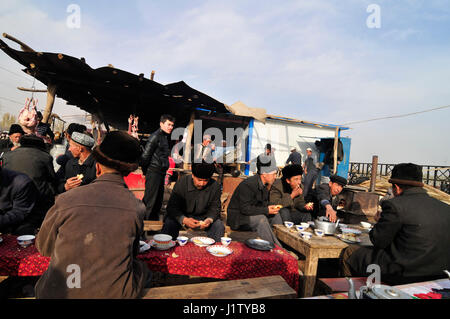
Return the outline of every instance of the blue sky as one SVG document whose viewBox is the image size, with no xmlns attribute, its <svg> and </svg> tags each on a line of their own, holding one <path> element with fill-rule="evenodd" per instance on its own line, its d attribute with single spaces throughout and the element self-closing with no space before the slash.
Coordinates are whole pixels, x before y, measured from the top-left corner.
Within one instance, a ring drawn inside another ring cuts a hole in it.
<svg viewBox="0 0 450 319">
<path fill-rule="evenodd" d="M 164 84 L 183 80 L 193 87 L 227 104 L 241 101 L 249 106 L 265 108 L 268 113 L 313 121 L 338 124 L 413 112 L 450 104 L 450 47 L 450 1 L 379 0 L 307 1 L 180 1 L 23 1 L 3 0 L 0 10 L 0 31 L 9 33 L 39 51 L 60 52 L 77 57 L 85 57 L 89 65 L 95 68 L 110 64 L 136 74 L 143 72 L 147 78 L 152 70 L 156 71 L 155 80 Z M 413 162 L 421 164 L 450 165 L 448 124 L 450 117 L 450 108 L 408 117 L 351 125 L 344 135 L 352 138 L 351 160 L 370 162 L 372 155 L 378 155 L 381 163 Z M 0 96 L 23 102 L 27 95 L 14 88 L 20 85 L 29 85 L 31 80 L 0 70 Z M 81 8 L 81 29 L 71 29 L 66 26 L 67 6 L 75 3 Z M 366 20 L 370 14 L 366 10 L 371 3 L 380 7 L 381 28 L 367 28 Z M 21 66 L 0 52 L 0 66 L 20 74 Z M 54 111 L 61 114 L 73 114 L 81 112 L 58 99 Z M 1 112 L 18 112 L 21 105 L 0 99 Z"/>
</svg>

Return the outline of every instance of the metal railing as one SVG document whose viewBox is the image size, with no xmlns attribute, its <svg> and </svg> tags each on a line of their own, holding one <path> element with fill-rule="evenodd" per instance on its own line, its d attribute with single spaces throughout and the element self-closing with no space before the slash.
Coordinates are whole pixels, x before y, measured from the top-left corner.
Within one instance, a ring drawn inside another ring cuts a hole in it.
<svg viewBox="0 0 450 319">
<path fill-rule="evenodd" d="M 422 165 L 423 175 L 423 183 L 430 185 L 443 191 L 450 194 L 450 166 Z M 370 178 L 372 169 L 372 163 L 368 163 L 351 162 L 349 165 L 349 181 L 355 181 L 362 178 Z M 390 176 L 393 168 L 397 164 L 378 164 L 376 176 Z"/>
</svg>

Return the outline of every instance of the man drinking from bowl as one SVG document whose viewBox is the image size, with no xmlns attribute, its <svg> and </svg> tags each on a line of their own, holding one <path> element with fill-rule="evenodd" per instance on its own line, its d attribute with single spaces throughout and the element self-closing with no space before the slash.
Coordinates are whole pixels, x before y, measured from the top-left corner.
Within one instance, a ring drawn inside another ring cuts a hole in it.
<svg viewBox="0 0 450 319">
<path fill-rule="evenodd" d="M 221 206 L 221 192 L 219 183 L 211 178 L 215 170 L 214 163 L 193 163 L 192 168 L 192 175 L 185 175 L 176 183 L 168 202 L 166 209 L 167 213 L 161 233 L 170 235 L 174 238 L 177 238 L 182 225 L 192 229 L 207 230 L 207 236 L 219 243 L 224 234 L 225 228 L 224 224 L 220 218 Z"/>
</svg>

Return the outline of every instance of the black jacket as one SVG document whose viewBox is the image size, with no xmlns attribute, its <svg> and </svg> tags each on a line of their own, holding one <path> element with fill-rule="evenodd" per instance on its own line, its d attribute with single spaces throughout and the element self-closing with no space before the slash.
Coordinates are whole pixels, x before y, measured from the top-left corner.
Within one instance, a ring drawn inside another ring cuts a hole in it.
<svg viewBox="0 0 450 319">
<path fill-rule="evenodd" d="M 323 183 L 316 187 L 316 188 L 314 192 L 312 192 L 312 197 L 307 200 L 311 199 L 314 203 L 314 211 L 313 211 L 315 216 L 325 216 L 326 214 L 326 207 L 327 203 L 328 203 L 333 206 L 333 197 L 332 197 L 328 183 Z"/>
<path fill-rule="evenodd" d="M 259 175 L 255 175 L 248 178 L 241 182 L 236 188 L 233 194 L 227 209 L 227 223 L 233 230 L 237 230 L 240 226 L 249 224 L 249 216 L 256 215 L 262 215 L 269 216 L 269 212 L 268 208 L 269 204 L 269 191 L 262 182 Z"/>
<path fill-rule="evenodd" d="M 421 277 L 439 275 L 443 275 L 443 270 L 450 269 L 450 206 L 429 196 L 423 188 L 415 187 L 404 191 L 403 195 L 381 202 L 382 210 L 380 218 L 369 234 L 374 247 L 374 251 L 366 250 L 356 251 L 351 257 L 349 263 L 356 270 L 360 265 L 373 263 L 380 265 L 382 274 L 406 277 Z"/>
<path fill-rule="evenodd" d="M 140 165 L 144 174 L 149 170 L 163 174 L 165 174 L 169 166 L 169 161 L 168 157 L 170 156 L 169 143 L 169 135 L 160 129 L 158 129 L 150 136 L 147 142 L 140 160 Z"/>
<path fill-rule="evenodd" d="M 7 169 L 23 173 L 32 179 L 36 185 L 40 193 L 40 198 L 43 202 L 48 203 L 48 209 L 54 204 L 54 198 L 56 194 L 57 181 L 54 169 L 52 156 L 45 151 L 37 147 L 27 146 L 21 146 L 15 150 L 5 154 L 3 160 L 3 167 L 7 168 Z"/>
<path fill-rule="evenodd" d="M 58 190 L 59 194 L 65 192 L 64 186 L 66 182 L 66 180 L 79 174 L 83 174 L 84 175 L 80 186 L 89 184 L 96 179 L 96 168 L 95 166 L 96 162 L 92 154 L 84 162 L 81 166 L 78 162 L 80 160 L 77 158 L 73 158 L 68 161 L 65 166 L 64 172 L 65 174 L 64 178 L 59 181 Z"/>
<path fill-rule="evenodd" d="M 39 193 L 34 183 L 27 175 L 9 170 L 4 168 L 0 170 L 0 232 L 7 233 L 14 233 L 20 226 L 30 222 L 35 216 L 36 212 L 35 205 L 39 195 Z"/>
<path fill-rule="evenodd" d="M 201 220 L 208 218 L 213 219 L 213 222 L 219 218 L 220 218 L 221 204 L 220 198 L 221 194 L 220 185 L 213 179 L 210 180 L 204 189 L 199 190 L 193 185 L 192 175 L 186 175 L 179 179 L 175 185 L 167 205 L 167 214 L 176 220 L 181 224 L 184 217 L 192 217 Z"/>
</svg>

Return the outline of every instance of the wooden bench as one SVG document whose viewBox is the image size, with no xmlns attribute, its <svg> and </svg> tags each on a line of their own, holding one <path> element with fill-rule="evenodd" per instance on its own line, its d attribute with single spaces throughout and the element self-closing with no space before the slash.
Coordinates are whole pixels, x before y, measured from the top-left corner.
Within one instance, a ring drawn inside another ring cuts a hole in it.
<svg viewBox="0 0 450 319">
<path fill-rule="evenodd" d="M 247 279 L 211 282 L 195 284 L 180 285 L 165 287 L 158 287 L 145 289 L 143 299 L 290 299 L 298 297 L 295 290 L 291 288 L 281 276 L 271 276 Z"/>
</svg>

